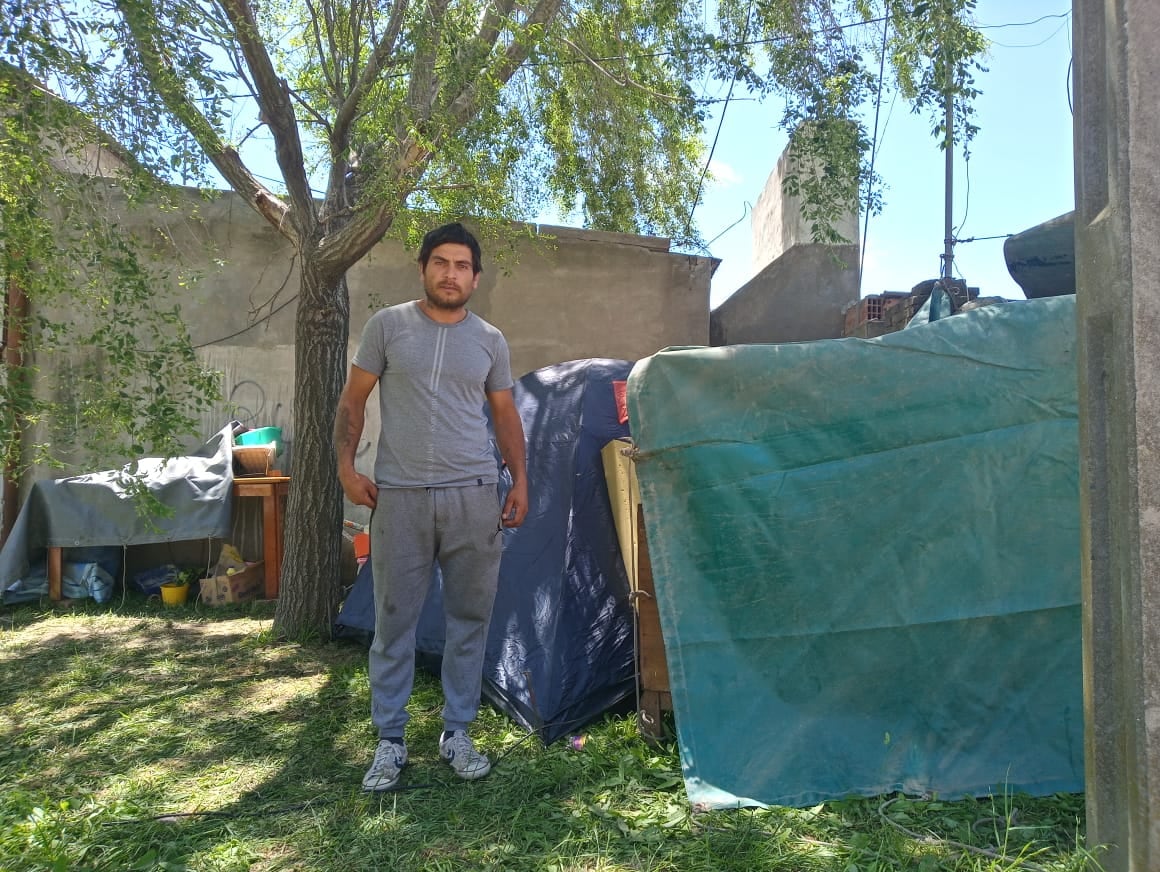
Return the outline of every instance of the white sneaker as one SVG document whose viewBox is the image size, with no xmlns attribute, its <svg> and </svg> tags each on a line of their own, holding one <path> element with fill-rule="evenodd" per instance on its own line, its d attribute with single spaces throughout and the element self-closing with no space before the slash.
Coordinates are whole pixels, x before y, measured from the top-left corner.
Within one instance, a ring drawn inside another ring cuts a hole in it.
<svg viewBox="0 0 1160 872">
<path fill-rule="evenodd" d="M 398 783 L 401 773 L 407 762 L 407 750 L 405 744 L 381 738 L 376 749 L 373 762 L 361 781 L 363 790 L 376 792 L 390 790 Z"/>
<path fill-rule="evenodd" d="M 466 780 L 474 780 L 484 777 L 490 772 L 491 764 L 486 756 L 476 751 L 472 741 L 464 730 L 456 730 L 447 738 L 440 741 L 439 750 L 440 756 L 447 761 L 458 776 Z"/>
</svg>

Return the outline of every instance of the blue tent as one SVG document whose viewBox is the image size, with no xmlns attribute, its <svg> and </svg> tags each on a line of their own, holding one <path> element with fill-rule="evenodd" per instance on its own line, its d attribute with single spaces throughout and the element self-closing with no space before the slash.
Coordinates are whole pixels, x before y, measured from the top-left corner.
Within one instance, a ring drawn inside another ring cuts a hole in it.
<svg viewBox="0 0 1160 872">
<path fill-rule="evenodd" d="M 634 364 L 620 360 L 590 359 L 553 365 L 522 376 L 513 393 L 525 429 L 531 508 L 523 526 L 506 532 L 499 584 L 485 658 L 484 693 L 496 706 L 549 743 L 595 718 L 632 694 L 635 684 L 633 625 L 628 582 L 619 549 L 600 451 L 609 441 L 630 435 L 615 398 L 614 382 L 625 381 Z M 374 629 L 371 564 L 366 561 L 336 620 L 336 636 L 368 636 Z M 417 650 L 421 663 L 437 669 L 444 643 L 440 578 L 437 571 L 418 627 Z"/>
</svg>

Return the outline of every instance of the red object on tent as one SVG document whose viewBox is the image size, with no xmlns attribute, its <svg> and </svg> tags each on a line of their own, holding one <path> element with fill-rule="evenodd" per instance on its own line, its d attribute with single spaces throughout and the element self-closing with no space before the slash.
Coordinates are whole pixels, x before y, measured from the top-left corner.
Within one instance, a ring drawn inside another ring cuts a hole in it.
<svg viewBox="0 0 1160 872">
<path fill-rule="evenodd" d="M 618 420 L 620 424 L 627 424 L 629 420 L 626 395 L 627 387 L 627 380 L 613 380 L 612 384 L 618 416 Z"/>
</svg>

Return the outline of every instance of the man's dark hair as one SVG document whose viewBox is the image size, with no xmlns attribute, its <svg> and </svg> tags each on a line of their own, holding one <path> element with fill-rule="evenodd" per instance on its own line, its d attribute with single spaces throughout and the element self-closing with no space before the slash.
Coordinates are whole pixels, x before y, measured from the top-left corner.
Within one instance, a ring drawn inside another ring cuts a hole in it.
<svg viewBox="0 0 1160 872">
<path fill-rule="evenodd" d="M 436 228 L 430 231 L 424 236 L 418 257 L 418 261 L 425 270 L 430 254 L 434 248 L 444 244 L 457 244 L 466 245 L 472 253 L 473 273 L 478 274 L 482 272 L 481 251 L 480 245 L 474 236 L 460 222 L 454 222 Z"/>
</svg>

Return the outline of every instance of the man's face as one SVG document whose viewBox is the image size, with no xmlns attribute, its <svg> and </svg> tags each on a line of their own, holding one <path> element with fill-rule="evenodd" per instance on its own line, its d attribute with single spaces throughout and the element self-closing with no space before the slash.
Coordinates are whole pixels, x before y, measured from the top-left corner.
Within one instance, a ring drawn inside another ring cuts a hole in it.
<svg viewBox="0 0 1160 872">
<path fill-rule="evenodd" d="M 426 266 L 420 265 L 420 274 L 425 288 L 428 303 L 436 308 L 454 310 L 466 305 L 478 283 L 478 275 L 473 272 L 472 252 L 465 244 L 445 243 L 434 248 L 430 253 Z"/>
</svg>

